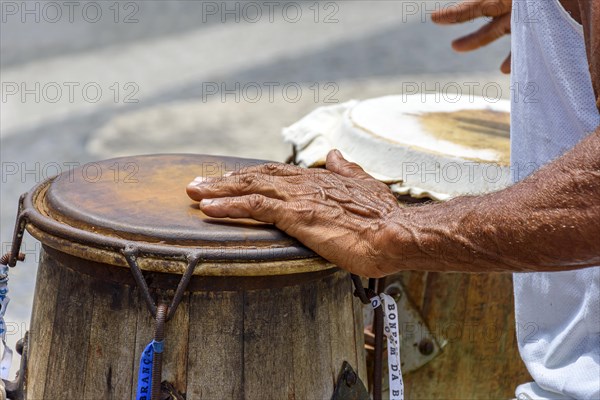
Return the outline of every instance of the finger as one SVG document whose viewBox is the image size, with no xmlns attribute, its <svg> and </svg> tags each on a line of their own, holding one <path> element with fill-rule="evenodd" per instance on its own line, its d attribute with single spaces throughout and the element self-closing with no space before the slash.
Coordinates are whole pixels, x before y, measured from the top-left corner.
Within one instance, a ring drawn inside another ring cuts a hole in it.
<svg viewBox="0 0 600 400">
<path fill-rule="evenodd" d="M 294 176 L 303 174 L 307 169 L 296 166 L 288 164 L 278 163 L 271 162 L 273 163 L 268 163 L 257 165 L 242 168 L 236 171 L 232 171 L 225 174 L 225 176 L 235 176 L 247 174 L 261 174 L 275 176 Z"/>
<path fill-rule="evenodd" d="M 510 74 L 511 70 L 511 55 L 509 52 L 509 54 L 502 64 L 500 70 L 501 68 L 501 72 L 505 74 Z"/>
<path fill-rule="evenodd" d="M 489 23 L 485 25 L 477 31 L 473 33 L 453 41 L 452 46 L 456 51 L 462 52 L 475 50 L 492 42 L 509 33 L 511 28 L 510 21 L 510 14 L 507 14 L 494 19 Z"/>
<path fill-rule="evenodd" d="M 454 4 L 433 13 L 431 17 L 433 22 L 439 24 L 449 24 L 465 22 L 483 16 L 481 1 L 475 1 L 469 0 L 458 4 Z"/>
<path fill-rule="evenodd" d="M 358 164 L 350 162 L 344 159 L 340 151 L 338 150 L 333 150 L 328 153 L 326 161 L 326 168 L 330 171 L 346 177 L 358 179 L 370 180 L 375 179 L 365 172 Z"/>
<path fill-rule="evenodd" d="M 189 184 L 186 189 L 188 196 L 194 200 L 199 201 L 204 199 L 226 197 L 247 195 L 257 193 L 274 198 L 283 199 L 288 198 L 284 185 L 275 185 L 274 182 L 275 177 L 255 174 L 244 174 L 246 175 L 224 177 L 222 178 L 198 178 Z"/>
<path fill-rule="evenodd" d="M 227 217 L 232 218 L 252 218 L 262 222 L 285 225 L 285 221 L 289 220 L 296 217 L 291 208 L 286 208 L 283 201 L 270 198 L 258 194 L 246 195 L 248 196 L 208 199 L 202 200 L 199 205 L 201 210 L 210 217 L 221 218 Z"/>
</svg>

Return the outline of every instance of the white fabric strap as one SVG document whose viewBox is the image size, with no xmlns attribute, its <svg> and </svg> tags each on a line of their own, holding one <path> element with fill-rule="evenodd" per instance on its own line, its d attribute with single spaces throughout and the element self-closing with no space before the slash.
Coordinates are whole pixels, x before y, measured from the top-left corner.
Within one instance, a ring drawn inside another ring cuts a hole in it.
<svg viewBox="0 0 600 400">
<path fill-rule="evenodd" d="M 389 386 L 390 400 L 404 400 L 404 386 L 401 371 L 400 346 L 400 337 L 398 323 L 398 312 L 395 300 L 389 295 L 383 293 L 378 296 L 370 298 L 373 309 L 382 306 L 384 313 L 384 333 L 387 339 L 388 357 Z"/>
</svg>

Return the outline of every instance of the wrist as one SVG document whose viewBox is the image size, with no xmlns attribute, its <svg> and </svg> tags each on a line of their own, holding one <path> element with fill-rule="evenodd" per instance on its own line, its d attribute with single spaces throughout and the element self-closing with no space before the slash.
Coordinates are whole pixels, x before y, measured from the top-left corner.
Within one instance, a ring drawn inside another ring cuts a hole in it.
<svg viewBox="0 0 600 400">
<path fill-rule="evenodd" d="M 472 203 L 471 198 L 466 197 L 443 203 L 419 206 L 403 207 L 390 215 L 390 220 L 386 227 L 388 240 L 385 246 L 385 252 L 386 262 L 396 271 L 405 270 L 438 271 L 471 270 L 470 266 L 474 264 L 475 255 L 473 237 L 477 235 L 475 227 L 479 218 L 476 204 Z"/>
<path fill-rule="evenodd" d="M 437 248 L 437 235 L 432 234 L 432 230 L 427 226 L 435 226 L 435 222 L 431 220 L 432 216 L 429 208 L 433 206 L 413 206 L 411 207 L 401 207 L 388 216 L 388 220 L 383 231 L 383 237 L 386 239 L 382 246 L 385 265 L 395 272 L 402 270 L 415 270 L 422 269 L 423 262 L 432 258 L 432 249 Z"/>
</svg>

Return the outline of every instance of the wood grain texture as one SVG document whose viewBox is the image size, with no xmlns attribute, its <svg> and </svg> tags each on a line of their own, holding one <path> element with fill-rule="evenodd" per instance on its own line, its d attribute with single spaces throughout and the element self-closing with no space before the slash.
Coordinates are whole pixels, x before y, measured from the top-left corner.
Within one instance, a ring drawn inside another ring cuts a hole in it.
<svg viewBox="0 0 600 400">
<path fill-rule="evenodd" d="M 294 383 L 293 379 L 295 366 L 293 362 L 292 350 L 293 336 L 301 333 L 297 331 L 297 324 L 292 317 L 291 304 L 292 299 L 298 300 L 299 290 L 293 286 L 279 289 L 248 291 L 245 293 L 244 306 L 244 329 L 243 333 L 244 349 L 243 354 L 244 376 L 244 396 L 248 399 L 262 399 L 267 400 L 294 399 Z"/>
<path fill-rule="evenodd" d="M 412 304 L 419 309 L 422 309 L 425 301 L 428 272 L 421 272 L 407 271 L 393 276 L 399 278 Z M 392 280 L 388 279 L 388 285 Z"/>
<path fill-rule="evenodd" d="M 448 341 L 441 354 L 423 367 L 404 376 L 407 399 L 506 399 L 514 397 L 514 390 L 518 384 L 532 381 L 520 358 L 515 339 L 512 275 L 495 273 L 485 274 L 460 274 L 428 273 L 423 287 L 423 299 L 421 312 L 434 337 Z M 397 277 L 404 282 L 418 282 L 417 272 L 399 274 L 387 279 L 388 283 Z M 418 296 L 413 289 L 411 297 Z"/>
<path fill-rule="evenodd" d="M 364 328 L 363 309 L 363 305 L 357 297 L 353 297 L 354 324 L 355 330 L 354 335 L 354 339 L 356 347 L 356 364 L 351 364 L 364 384 L 368 388 L 369 377 L 366 366 L 366 353 L 364 339 Z"/>
<path fill-rule="evenodd" d="M 338 271 L 321 279 L 286 287 L 240 291 L 199 291 L 185 294 L 172 320 L 166 323 L 163 369 L 163 379 L 189 399 L 330 399 L 343 361 L 347 361 L 360 373 L 365 370 L 362 346 L 362 325 L 360 309 L 353 298 L 351 280 L 346 272 Z M 80 274 L 72 261 L 43 255 L 38 281 L 32 325 L 28 399 L 114 399 L 133 398 L 136 390 L 139 360 L 144 347 L 153 339 L 155 323 L 135 286 L 105 280 L 106 274 Z M 174 291 L 158 292 L 160 298 L 170 299 Z"/>
<path fill-rule="evenodd" d="M 187 393 L 188 399 L 230 399 L 235 400 L 243 398 L 244 365 L 241 361 L 243 357 L 243 292 L 197 292 L 190 295 L 189 317 L 190 325 L 189 333 L 188 372 Z"/>
<path fill-rule="evenodd" d="M 83 392 L 85 399 L 121 399 L 123 393 L 127 393 L 130 389 L 133 373 L 132 366 L 134 362 L 132 349 L 134 348 L 136 328 L 136 318 L 132 288 L 112 283 L 97 281 L 94 284 L 94 291 L 90 293 L 94 306 L 91 319 L 91 330 L 87 352 L 87 361 L 85 369 L 85 386 Z"/>
<path fill-rule="evenodd" d="M 331 295 L 330 301 L 326 302 L 329 312 L 329 323 L 331 350 L 331 361 L 329 373 L 332 381 L 336 381 L 344 361 L 348 361 L 355 370 L 359 370 L 356 364 L 356 354 L 353 359 L 348 357 L 348 352 L 345 350 L 349 343 L 355 343 L 354 337 L 355 327 L 354 321 L 353 298 L 347 294 L 353 292 L 353 286 L 347 274 L 336 274 L 330 279 L 324 281 L 327 285 L 325 291 Z"/>
<path fill-rule="evenodd" d="M 189 348 L 189 294 L 185 294 L 172 319 L 165 324 L 165 351 L 163 357 L 163 374 L 162 379 L 171 383 L 178 392 L 183 393 L 187 393 L 187 375 L 188 367 L 187 363 L 190 350 L 194 351 L 194 348 Z M 166 299 L 172 299 L 175 291 L 169 291 L 166 295 Z"/>
<path fill-rule="evenodd" d="M 81 392 L 85 385 L 85 372 L 87 361 L 93 309 L 93 299 L 89 294 L 94 289 L 90 278 L 79 274 L 67 268 L 61 267 L 60 274 L 59 292 L 56 300 L 57 308 L 53 321 L 45 321 L 53 325 L 53 329 L 44 394 L 42 399 L 75 399 L 81 397 Z M 31 363 L 38 362 L 34 359 L 29 359 Z M 58 265 L 52 265 L 54 269 Z"/>
<path fill-rule="evenodd" d="M 47 257 L 45 252 L 42 250 L 40 258 L 40 265 L 38 269 L 36 283 L 35 295 L 32 311 L 32 321 L 29 339 L 29 358 L 37 361 L 28 363 L 28 384 L 27 391 L 28 399 L 42 399 L 45 387 L 47 368 L 50 357 L 51 344 L 54 327 L 53 323 L 56 311 L 58 290 L 60 283 L 60 269 Z"/>
<path fill-rule="evenodd" d="M 298 301 L 290 302 L 293 323 L 291 329 L 299 334 L 293 335 L 292 363 L 293 367 L 294 393 L 296 399 L 318 398 L 318 394 L 334 392 L 331 378 L 328 373 L 315 373 L 315 370 L 321 370 L 330 363 L 331 345 L 331 339 L 329 325 L 329 312 L 325 289 L 327 285 L 323 282 L 313 282 L 302 287 L 299 291 Z M 310 369 L 302 367 L 310 364 Z"/>
</svg>

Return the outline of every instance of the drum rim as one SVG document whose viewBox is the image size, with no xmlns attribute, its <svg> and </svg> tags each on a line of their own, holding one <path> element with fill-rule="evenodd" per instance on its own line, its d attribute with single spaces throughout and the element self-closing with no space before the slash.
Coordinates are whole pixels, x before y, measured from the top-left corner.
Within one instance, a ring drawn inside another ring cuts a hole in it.
<svg viewBox="0 0 600 400">
<path fill-rule="evenodd" d="M 137 241 L 115 237 L 87 231 L 62 223 L 43 214 L 38 207 L 43 200 L 47 189 L 56 177 L 52 177 L 36 185 L 24 195 L 21 215 L 26 221 L 25 227 L 29 233 L 44 244 L 77 257 L 124 267 L 128 266 L 124 256 L 125 249 L 137 253 L 141 269 L 158 272 L 183 273 L 190 257 L 199 256 L 201 261 L 198 267 L 207 266 L 194 273 L 200 275 L 231 276 L 261 276 L 287 274 L 331 269 L 337 267 L 323 259 L 311 250 L 301 246 L 278 246 L 241 248 L 205 247 L 174 245 Z M 266 264 L 278 264 L 279 268 L 267 268 Z M 293 261 L 308 261 L 304 267 Z M 254 264 L 258 268 L 250 268 Z"/>
<path fill-rule="evenodd" d="M 48 188 L 43 199 L 43 211 L 50 218 L 80 229 L 110 236 L 115 236 L 129 240 L 183 246 L 221 246 L 225 244 L 230 247 L 294 246 L 303 247 L 300 242 L 270 224 L 251 222 L 246 219 L 235 220 L 229 219 L 217 220 L 202 213 L 197 203 L 184 194 L 183 188 L 197 175 L 190 172 L 198 168 L 203 175 L 205 163 L 218 167 L 216 171 L 208 172 L 209 176 L 218 176 L 229 168 L 236 169 L 254 165 L 262 165 L 271 161 L 227 156 L 185 153 L 159 153 L 126 156 L 96 161 L 60 174 Z M 139 203 L 142 198 L 147 201 L 149 196 L 156 197 L 148 205 L 148 218 L 141 218 Z M 165 182 L 164 171 L 171 169 L 179 181 L 176 187 L 164 186 L 174 181 L 172 176 Z M 171 201 L 178 202 L 178 207 L 170 210 L 175 212 L 158 223 L 164 214 L 162 207 L 171 207 Z M 147 192 L 145 197 L 137 197 L 131 189 L 137 186 L 131 183 L 141 184 L 141 190 Z M 90 165 L 101 172 L 93 178 L 87 177 L 86 167 Z M 165 203 L 164 193 L 177 193 L 176 197 Z M 120 170 L 131 172 L 125 177 L 120 176 Z M 103 209 L 105 204 L 112 204 L 109 211 Z M 96 183 L 105 188 L 95 191 Z M 154 174 L 164 175 L 155 181 Z M 135 166 L 133 173 L 126 166 Z M 114 173 L 102 174 L 105 169 Z M 186 175 L 183 181 L 179 175 Z M 158 202 L 161 207 L 155 207 Z"/>
</svg>

